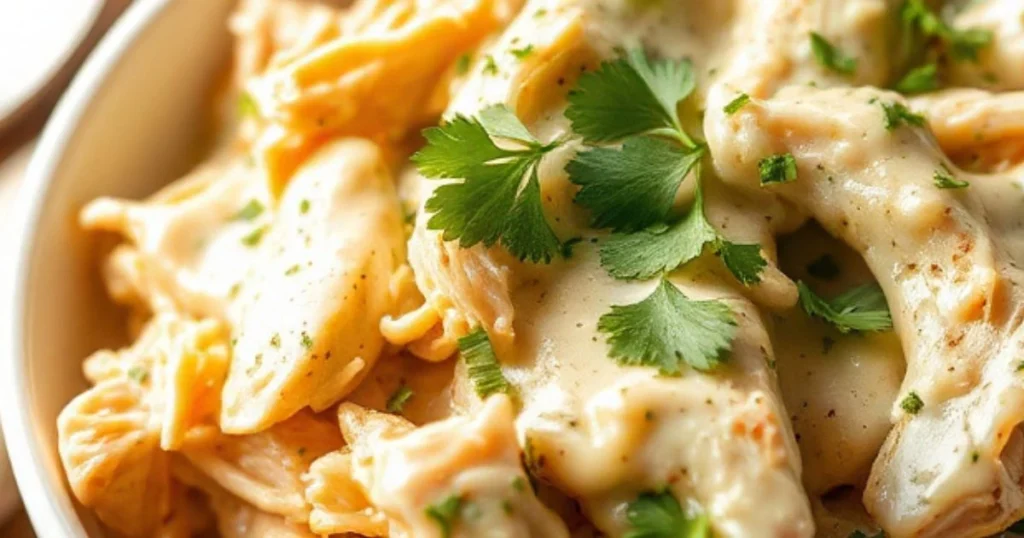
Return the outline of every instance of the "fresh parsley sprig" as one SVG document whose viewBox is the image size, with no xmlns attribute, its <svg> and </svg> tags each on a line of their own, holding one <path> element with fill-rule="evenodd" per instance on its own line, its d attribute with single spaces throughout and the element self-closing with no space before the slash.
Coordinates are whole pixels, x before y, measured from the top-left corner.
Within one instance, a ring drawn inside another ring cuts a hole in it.
<svg viewBox="0 0 1024 538">
<path fill-rule="evenodd" d="M 894 87 L 898 91 L 907 95 L 922 93 L 934 90 L 938 88 L 939 84 L 937 72 L 938 68 L 936 63 L 932 62 L 912 69 L 897 82 Z"/>
<path fill-rule="evenodd" d="M 977 28 L 957 29 L 950 26 L 936 13 L 931 10 L 923 0 L 906 0 L 901 9 L 901 17 L 905 39 L 909 42 L 932 39 L 937 39 L 942 42 L 953 59 L 960 61 L 977 61 L 980 50 L 989 44 L 993 39 L 992 33 L 988 30 Z"/>
<path fill-rule="evenodd" d="M 599 147 L 580 152 L 566 167 L 570 180 L 581 187 L 575 198 L 576 202 L 590 209 L 592 213 L 591 225 L 596 228 L 611 228 L 615 231 L 635 231 L 663 221 L 671 211 L 675 196 L 683 180 L 698 164 L 706 152 L 703 146 L 688 148 L 668 140 L 644 136 L 626 138 L 620 149 Z"/>
<path fill-rule="evenodd" d="M 851 75 L 855 73 L 857 65 L 857 61 L 854 57 L 846 55 L 837 47 L 831 44 L 825 37 L 820 34 L 815 32 L 810 32 L 810 42 L 813 55 L 820 64 L 830 70 L 843 75 Z"/>
<path fill-rule="evenodd" d="M 970 182 L 963 180 L 958 180 L 950 169 L 943 164 L 940 170 L 935 170 L 933 177 L 933 182 L 936 187 L 942 189 L 960 189 L 970 187 Z"/>
<path fill-rule="evenodd" d="M 588 143 L 612 142 L 642 133 L 657 132 L 679 139 L 687 146 L 695 145 L 682 128 L 677 112 L 677 105 L 695 89 L 695 79 L 690 62 L 666 60 L 649 61 L 642 49 L 632 49 L 619 59 L 604 62 L 597 71 L 584 74 L 568 97 L 569 106 L 565 114 L 572 124 L 572 128 Z"/>
<path fill-rule="evenodd" d="M 856 331 L 886 331 L 892 329 L 891 315 L 883 293 L 877 284 L 868 284 L 854 288 L 830 300 L 825 299 L 817 295 L 803 281 L 797 281 L 800 303 L 807 314 L 818 317 L 833 325 L 842 333 L 848 333 Z"/>
<path fill-rule="evenodd" d="M 693 203 L 687 215 L 672 225 L 655 225 L 637 233 L 627 234 L 613 234 L 600 248 L 601 264 L 614 278 L 628 280 L 649 279 L 679 267 L 697 258 L 708 248 L 720 256 L 728 269 L 741 282 L 748 285 L 759 282 L 761 273 L 767 263 L 760 253 L 760 246 L 756 244 L 736 244 L 722 237 L 705 217 L 703 191 L 698 184 Z"/>
<path fill-rule="evenodd" d="M 649 61 L 642 50 L 631 50 L 622 57 L 603 63 L 598 70 L 582 75 L 576 87 L 568 96 L 569 104 L 565 114 L 586 144 L 622 142 L 621 147 L 592 147 L 579 152 L 566 168 L 570 180 L 581 187 L 574 201 L 592 211 L 591 225 L 596 228 L 611 228 L 615 231 L 636 231 L 666 219 L 680 185 L 698 166 L 706 151 L 704 146 L 695 142 L 683 128 L 677 110 L 678 104 L 694 90 L 695 80 L 690 62 L 665 60 Z"/>
<path fill-rule="evenodd" d="M 441 531 L 442 538 L 450 538 L 454 526 L 464 505 L 464 501 L 460 495 L 452 495 L 435 504 L 429 505 L 425 510 L 426 515 L 436 523 Z"/>
<path fill-rule="evenodd" d="M 685 513 L 679 503 L 671 493 L 665 491 L 661 492 L 648 492 L 640 494 L 636 501 L 629 503 L 626 510 L 626 517 L 631 527 L 622 538 L 708 538 L 712 535 L 708 518 L 704 515 L 689 515 Z"/>
<path fill-rule="evenodd" d="M 666 279 L 662 279 L 653 292 L 640 302 L 627 305 L 616 305 L 598 321 L 598 330 L 608 336 L 611 357 L 621 364 L 657 367 L 663 375 L 679 375 L 683 364 L 700 371 L 709 371 L 725 360 L 736 331 L 735 316 L 727 304 L 718 300 L 694 300 L 689 298 Z"/>
<path fill-rule="evenodd" d="M 570 94 L 566 115 L 585 142 L 591 144 L 622 141 L 620 147 L 591 147 L 580 152 L 566 167 L 570 180 L 581 187 L 574 200 L 591 211 L 591 225 L 597 228 L 611 228 L 615 233 L 601 249 L 602 266 L 614 277 L 622 279 L 649 279 L 693 260 L 710 244 L 742 283 L 751 284 L 760 281 L 760 272 L 766 264 L 757 245 L 738 245 L 723 239 L 705 218 L 699 183 L 700 163 L 706 152 L 706 147 L 692 138 L 683 128 L 677 109 L 680 102 L 692 93 L 695 83 L 692 67 L 688 61 L 648 60 L 642 51 L 632 50 L 616 60 L 605 62 L 597 71 L 581 76 L 578 87 Z M 683 181 L 692 174 L 698 182 L 694 205 L 685 217 L 672 224 L 669 219 L 676 195 Z M 726 107 L 737 109 L 746 101 L 742 98 Z"/>
<path fill-rule="evenodd" d="M 537 140 L 508 108 L 501 104 L 484 108 L 475 118 L 458 116 L 441 126 L 424 130 L 427 145 L 412 157 L 422 175 L 429 178 L 462 180 L 448 183 L 437 188 L 424 206 L 432 214 L 427 223 L 429 229 L 442 230 L 445 241 L 458 240 L 461 247 L 467 248 L 479 243 L 489 247 L 498 242 L 519 259 L 547 263 L 561 251 L 561 244 L 544 216 L 537 173 L 537 167 L 544 156 L 558 146 L 558 142 L 544 144 Z M 502 140 L 506 145 L 498 146 L 493 139 Z"/>
</svg>

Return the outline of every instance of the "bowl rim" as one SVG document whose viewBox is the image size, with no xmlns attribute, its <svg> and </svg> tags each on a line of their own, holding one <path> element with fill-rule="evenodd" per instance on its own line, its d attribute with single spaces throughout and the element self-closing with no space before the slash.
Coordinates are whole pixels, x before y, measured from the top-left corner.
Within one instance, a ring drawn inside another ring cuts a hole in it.
<svg viewBox="0 0 1024 538">
<path fill-rule="evenodd" d="M 29 278 L 29 267 L 40 217 L 61 162 L 70 143 L 79 133 L 82 119 L 127 52 L 147 32 L 174 0 L 136 0 L 121 16 L 87 59 L 47 122 L 16 195 L 12 221 L 17 231 L 11 239 L 14 266 L 8 282 L 0 284 L 0 307 L 9 309 L 9 319 L 0 329 L 0 366 L 0 418 L 16 483 L 35 531 L 40 536 L 87 537 L 86 532 L 73 506 L 60 498 L 67 483 L 54 481 L 43 464 L 42 455 L 57 448 L 43 445 L 34 434 L 33 409 L 26 374 L 25 332 L 27 304 L 26 286 Z"/>
</svg>

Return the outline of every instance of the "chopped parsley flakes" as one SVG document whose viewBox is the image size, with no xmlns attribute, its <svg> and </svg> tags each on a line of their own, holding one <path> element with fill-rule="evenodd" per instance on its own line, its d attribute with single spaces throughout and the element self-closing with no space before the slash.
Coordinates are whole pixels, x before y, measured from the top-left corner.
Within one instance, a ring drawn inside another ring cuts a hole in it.
<svg viewBox="0 0 1024 538">
<path fill-rule="evenodd" d="M 263 213 L 264 207 L 262 203 L 255 199 L 252 199 L 241 209 L 233 216 L 234 220 L 238 220 L 251 221 Z"/>
<path fill-rule="evenodd" d="M 534 46 L 531 44 L 524 47 L 518 48 L 513 48 L 508 51 L 518 59 L 522 60 L 529 56 L 534 50 Z"/>
<path fill-rule="evenodd" d="M 890 103 L 881 103 L 884 114 L 884 125 L 886 129 L 890 131 L 894 130 L 902 125 L 921 127 L 925 126 L 926 122 L 924 117 L 909 110 L 903 103 L 896 102 Z"/>
<path fill-rule="evenodd" d="M 472 57 L 469 52 L 464 54 L 460 55 L 456 61 L 455 68 L 457 75 L 465 75 L 469 70 L 471 63 Z"/>
<path fill-rule="evenodd" d="M 482 69 L 482 73 L 486 75 L 496 75 L 500 72 L 493 56 L 487 55 L 485 58 L 484 65 Z"/>
<path fill-rule="evenodd" d="M 238 96 L 237 105 L 237 113 L 240 118 L 254 117 L 259 117 L 259 109 L 253 97 L 247 92 L 243 92 Z"/>
<path fill-rule="evenodd" d="M 798 281 L 799 300 L 802 307 L 807 314 L 818 317 L 833 325 L 843 334 L 858 331 L 886 331 L 892 329 L 892 320 L 884 295 L 877 284 L 869 284 L 857 287 L 829 300 L 824 299 L 816 294 L 802 281 Z"/>
<path fill-rule="evenodd" d="M 669 491 L 658 492 L 648 492 L 640 494 L 636 500 L 627 505 L 626 516 L 630 526 L 622 538 L 711 538 L 711 529 L 707 516 L 702 514 L 690 515 L 683 510 L 680 504 Z"/>
<path fill-rule="evenodd" d="M 910 414 L 918 414 L 924 407 L 924 402 L 916 392 L 910 391 L 903 399 L 900 404 L 901 409 Z"/>
<path fill-rule="evenodd" d="M 845 75 L 852 75 L 856 70 L 857 62 L 855 58 L 846 55 L 839 49 L 833 45 L 823 36 L 815 32 L 810 32 L 810 42 L 813 55 L 820 64 L 829 69 L 837 73 Z"/>
<path fill-rule="evenodd" d="M 136 365 L 134 365 L 127 370 L 126 374 L 128 378 L 140 384 L 145 383 L 149 377 L 149 372 L 146 368 Z"/>
<path fill-rule="evenodd" d="M 458 340 L 460 355 L 467 368 L 467 375 L 471 381 L 478 396 L 484 398 L 497 392 L 514 393 L 514 388 L 502 373 L 501 368 L 487 334 L 482 328 L 478 328 Z"/>
<path fill-rule="evenodd" d="M 745 93 L 741 93 L 724 107 L 723 106 L 723 110 L 727 115 L 731 115 L 738 111 L 750 101 L 749 95 Z"/>
<path fill-rule="evenodd" d="M 402 383 L 388 399 L 386 403 L 386 407 L 387 411 L 398 414 L 402 412 L 405 404 L 413 397 L 414 393 L 407 385 L 403 384 Z"/>
<path fill-rule="evenodd" d="M 434 179 L 462 179 L 439 186 L 424 206 L 432 214 L 427 223 L 429 229 L 442 230 L 445 241 L 458 240 L 461 247 L 467 248 L 479 243 L 490 246 L 498 242 L 519 259 L 547 263 L 561 251 L 561 245 L 548 223 L 543 213 L 537 167 L 543 157 L 558 145 L 538 142 L 506 106 L 496 105 L 482 110 L 476 118 L 457 116 L 444 125 L 424 130 L 427 145 L 414 155 L 413 159 L 423 176 Z M 498 138 L 515 145 L 516 149 L 500 148 L 492 138 Z"/>
<path fill-rule="evenodd" d="M 785 183 L 793 181 L 797 178 L 797 168 L 795 159 L 793 155 L 789 153 L 773 155 L 763 158 L 758 162 L 758 166 L 760 178 L 760 184 L 764 186 L 772 184 Z"/>
<path fill-rule="evenodd" d="M 262 226 L 257 228 L 253 230 L 248 234 L 242 237 L 241 241 L 244 246 L 251 247 L 255 247 L 259 245 L 266 230 L 266 226 Z"/>
<path fill-rule="evenodd" d="M 943 44 L 950 56 L 956 61 L 977 61 L 980 50 L 991 43 L 993 36 L 989 30 L 977 28 L 971 28 L 960 30 L 951 27 L 943 20 L 941 16 L 931 10 L 923 0 L 906 0 L 902 6 L 900 15 L 906 40 L 913 41 L 936 39 Z"/>
<path fill-rule="evenodd" d="M 969 187 L 970 183 L 967 181 L 956 179 L 952 172 L 948 168 L 943 165 L 942 169 L 935 171 L 933 177 L 934 184 L 937 188 L 944 189 L 960 189 Z"/>
<path fill-rule="evenodd" d="M 464 503 L 461 497 L 457 495 L 451 495 L 442 501 L 436 504 L 428 506 L 425 511 L 426 515 L 437 523 L 441 530 L 442 538 L 450 538 L 452 530 L 462 508 Z"/>
<path fill-rule="evenodd" d="M 666 279 L 662 279 L 657 287 L 648 297 L 635 304 L 611 306 L 611 311 L 603 315 L 598 322 L 598 330 L 606 335 L 611 348 L 610 356 L 621 364 L 657 367 L 664 375 L 679 375 L 683 363 L 699 371 L 709 371 L 724 361 L 736 331 L 736 321 L 733 312 L 724 301 L 711 300 L 701 301 L 689 299 Z"/>
</svg>

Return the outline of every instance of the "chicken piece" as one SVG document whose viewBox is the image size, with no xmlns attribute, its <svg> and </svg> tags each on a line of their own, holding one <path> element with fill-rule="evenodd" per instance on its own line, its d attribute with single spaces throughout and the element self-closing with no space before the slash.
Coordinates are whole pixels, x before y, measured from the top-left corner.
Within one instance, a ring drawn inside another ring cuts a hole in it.
<svg viewBox="0 0 1024 538">
<path fill-rule="evenodd" d="M 315 459 L 341 446 L 342 440 L 333 424 L 318 418 L 307 411 L 303 411 L 265 431 L 242 436 L 222 435 L 208 442 L 189 446 L 182 451 L 192 465 L 225 490 L 261 511 L 281 516 L 293 522 L 306 522 L 310 514 L 305 499 L 302 477 Z"/>
<path fill-rule="evenodd" d="M 891 427 L 890 416 L 893 402 L 897 399 L 906 367 L 898 337 L 892 332 L 843 334 L 823 320 L 811 318 L 798 305 L 791 310 L 773 313 L 772 340 L 774 344 L 783 399 L 792 421 L 803 464 L 803 482 L 812 498 L 829 500 L 838 493 L 863 487 L 867 480 L 871 466 Z M 873 277 L 858 253 L 831 237 L 817 225 L 810 225 L 781 240 L 780 256 L 783 269 L 789 274 L 808 283 L 823 296 L 834 297 L 859 285 L 873 282 Z M 828 274 L 826 261 L 832 261 L 835 274 Z M 824 531 L 816 509 L 819 535 Z M 850 530 L 835 535 L 846 538 Z M 852 504 L 860 505 L 859 495 Z"/>
<path fill-rule="evenodd" d="M 58 448 L 74 494 L 83 504 L 94 509 L 102 522 L 128 536 L 150 536 L 173 509 L 165 450 L 178 448 L 189 438 L 216 428 L 218 396 L 227 361 L 227 332 L 219 323 L 211 320 L 196 322 L 164 314 L 153 319 L 133 346 L 117 352 L 99 351 L 84 362 L 86 375 L 95 385 L 68 403 L 58 418 Z"/>
<path fill-rule="evenodd" d="M 973 29 L 988 31 L 992 33 L 992 42 L 979 50 L 978 61 L 957 61 L 950 64 L 950 83 L 954 86 L 966 86 L 981 87 L 995 91 L 1024 90 L 1024 70 L 1019 66 L 1024 65 L 1024 16 L 1019 0 L 987 0 L 983 2 L 970 2 L 953 18 L 952 26 L 960 30 Z"/>
<path fill-rule="evenodd" d="M 287 63 L 328 41 L 337 38 L 342 28 L 343 12 L 320 2 L 301 0 L 242 0 L 229 20 L 229 27 L 235 38 L 234 60 L 236 85 L 241 87 L 253 77 L 263 73 L 268 66 Z"/>
<path fill-rule="evenodd" d="M 929 124 L 941 148 L 957 164 L 973 171 L 984 172 L 1002 172 L 1024 162 L 1024 92 L 996 94 L 980 90 L 955 89 L 922 96 L 911 100 L 912 107 L 919 111 L 929 119 Z"/>
<path fill-rule="evenodd" d="M 375 537 L 385 537 L 389 535 L 389 523 L 387 517 L 370 503 L 359 484 L 352 477 L 352 466 L 351 453 L 344 449 L 324 455 L 314 462 L 305 477 L 307 484 L 305 493 L 307 501 L 311 507 L 309 522 L 310 529 L 318 534 L 343 533 L 357 533 L 362 536 Z"/>
<path fill-rule="evenodd" d="M 326 145 L 303 166 L 281 200 L 273 223 L 261 238 L 259 260 L 239 293 L 236 319 L 234 356 L 224 389 L 221 426 L 228 434 L 258 432 L 308 406 L 317 411 L 327 408 L 353 389 L 372 367 L 382 349 L 383 339 L 378 328 L 381 317 L 390 310 L 388 282 L 397 262 L 404 258 L 402 217 L 390 175 L 384 167 L 377 146 L 364 140 L 348 139 Z"/>
<path fill-rule="evenodd" d="M 242 156 L 222 156 L 196 170 L 143 202 L 101 197 L 86 205 L 79 218 L 84 229 L 115 232 L 127 238 L 130 244 L 117 247 L 105 264 L 105 277 L 112 297 L 118 302 L 152 312 L 171 311 L 197 317 L 210 317 L 226 320 L 230 304 L 241 277 L 254 261 L 255 250 L 248 245 L 245 238 L 268 223 L 271 215 L 266 210 L 242 212 L 247 206 L 263 208 L 267 205 L 267 193 L 255 169 L 245 164 Z"/>
<path fill-rule="evenodd" d="M 290 60 L 277 62 L 260 77 L 249 82 L 248 89 L 267 126 L 256 143 L 255 153 L 267 172 L 271 190 L 279 194 L 298 164 L 326 138 L 339 135 L 368 137 L 382 142 L 396 139 L 438 116 L 446 104 L 445 78 L 460 55 L 470 51 L 508 19 L 516 4 L 505 0 L 361 0 L 353 6 L 342 24 L 341 34 Z"/>
<path fill-rule="evenodd" d="M 972 189 L 945 189 L 936 187 L 936 173 L 959 174 L 945 159 L 926 129 L 888 118 L 885 108 L 901 102 L 896 94 L 870 89 L 832 90 L 792 87 L 765 101 L 753 101 L 731 117 L 720 110 L 733 95 L 725 89 L 711 97 L 704 126 L 717 170 L 724 179 L 751 190 L 767 189 L 808 210 L 823 227 L 861 253 L 885 292 L 908 362 L 900 400 L 919 398 L 924 407 L 894 404 L 892 418 L 894 426 L 874 463 L 864 496 L 865 506 L 891 537 L 943 536 L 981 537 L 997 532 L 1024 515 L 1024 468 L 1019 464 L 1024 445 L 1016 427 L 1024 418 L 1024 385 L 1017 371 L 1022 340 L 1022 274 L 986 221 L 986 211 Z M 759 188 L 757 163 L 762 157 L 791 152 L 799 168 L 797 181 Z"/>
<path fill-rule="evenodd" d="M 216 527 L 218 535 L 223 538 L 240 538 L 259 537 L 282 538 L 318 538 L 305 525 L 287 521 L 284 517 L 263 511 L 243 501 L 222 488 L 212 479 L 193 467 L 185 458 L 175 454 L 171 459 L 171 470 L 177 480 L 204 493 L 216 520 Z"/>
<path fill-rule="evenodd" d="M 569 538 L 564 523 L 536 499 L 521 463 L 513 422 L 512 402 L 503 394 L 488 399 L 478 414 L 470 417 L 455 417 L 416 429 L 395 417 L 363 409 L 347 403 L 338 408 L 341 428 L 351 450 L 351 478 L 359 484 L 374 507 L 389 518 L 391 537 L 442 538 L 467 538 L 486 535 L 510 538 Z M 456 506 L 446 521 L 451 534 L 430 511 L 445 503 Z"/>
<path fill-rule="evenodd" d="M 622 366 L 607 357 L 607 345 L 596 329 L 597 320 L 614 304 L 632 304 L 649 294 L 655 282 L 630 283 L 613 280 L 603 272 L 594 246 L 581 244 L 567 266 L 545 268 L 523 279 L 530 283 L 517 286 L 512 298 L 518 314 L 516 346 L 499 355 L 507 378 L 513 381 L 524 406 L 515 424 L 532 463 L 531 473 L 578 501 L 595 526 L 609 536 L 622 536 L 629 528 L 624 509 L 642 493 L 666 487 L 685 506 L 698 506 L 708 517 L 717 537 L 811 537 L 813 533 L 810 508 L 800 482 L 800 460 L 769 364 L 773 361 L 770 342 L 755 308 L 732 284 L 713 258 L 694 263 L 673 275 L 672 282 L 692 299 L 723 299 L 737 315 L 738 329 L 727 367 L 709 375 L 686 370 L 680 377 L 660 376 L 655 368 Z M 480 406 L 463 363 L 459 362 L 453 389 L 460 407 L 473 409 Z"/>
<path fill-rule="evenodd" d="M 813 530 L 810 508 L 801 485 L 798 455 L 770 368 L 771 347 L 757 311 L 718 260 L 708 257 L 673 279 L 690 298 L 724 298 L 737 313 L 740 328 L 728 369 L 707 376 L 688 371 L 680 378 L 660 378 L 654 368 L 626 368 L 607 358 L 608 349 L 595 325 L 612 304 L 629 304 L 643 298 L 655 283 L 615 282 L 601 269 L 595 246 L 586 241 L 576 246 L 570 259 L 541 264 L 518 263 L 499 247 L 460 249 L 426 228 L 427 216 L 420 215 L 410 245 L 410 260 L 427 298 L 457 296 L 441 305 L 467 322 L 484 327 L 525 407 L 515 423 L 522 442 L 536 464 L 531 470 L 579 503 L 601 532 L 619 537 L 629 529 L 625 507 L 645 491 L 668 487 L 684 506 L 701 506 L 718 536 L 811 537 Z M 482 104 L 507 103 L 540 141 L 555 140 L 569 134 L 562 84 L 571 89 L 575 75 L 641 35 L 653 54 L 671 58 L 693 57 L 695 73 L 706 73 L 733 45 L 719 26 L 693 25 L 690 3 L 666 3 L 656 17 L 630 4 L 563 0 L 530 2 L 493 48 L 497 74 L 472 76 L 454 99 L 448 114 L 474 114 Z M 568 181 L 563 168 L 577 147 L 569 143 L 547 155 L 538 170 L 544 211 L 559 238 L 588 234 L 589 215 L 572 202 L 577 188 Z M 771 209 L 759 205 L 757 195 L 720 196 L 708 217 L 743 232 L 743 239 L 772 238 L 763 213 L 785 220 L 787 206 L 767 197 Z M 535 76 L 525 72 L 532 66 L 506 60 L 501 52 L 514 44 L 554 58 L 552 46 L 572 50 L 574 60 L 546 67 Z M 478 413 L 483 403 L 477 398 L 463 362 L 458 363 L 452 396 L 460 409 Z M 780 305 L 793 304 L 793 286 L 774 268 L 771 292 L 764 295 Z M 521 92 L 515 82 L 552 77 L 557 82 L 546 92 Z M 733 11 L 720 2 L 701 15 L 724 24 L 731 22 Z M 491 297 L 510 314 L 497 329 L 487 307 Z M 483 273 L 478 267 L 502 267 L 501 278 L 466 285 Z M 740 207 L 757 207 L 756 218 L 739 215 Z M 706 79 L 698 76 L 697 107 Z M 733 189 L 714 184 L 727 195 Z M 657 420 L 646 420 L 646 410 Z"/>
<path fill-rule="evenodd" d="M 128 536 L 149 536 L 157 527 L 169 509 L 170 477 L 168 473 L 166 454 L 159 449 L 159 428 L 144 400 L 146 395 L 143 388 L 130 379 L 112 379 L 103 381 L 75 398 L 64 409 L 58 417 L 59 453 L 73 493 L 82 504 L 91 508 L 103 523 Z"/>
</svg>

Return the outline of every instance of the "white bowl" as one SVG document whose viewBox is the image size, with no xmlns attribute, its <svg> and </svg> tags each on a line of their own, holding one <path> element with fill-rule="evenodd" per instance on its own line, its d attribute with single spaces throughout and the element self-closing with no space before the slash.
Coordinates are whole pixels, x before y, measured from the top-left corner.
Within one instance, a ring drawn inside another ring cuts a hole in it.
<svg viewBox="0 0 1024 538">
<path fill-rule="evenodd" d="M 17 483 L 39 537 L 96 537 L 104 535 L 90 515 L 73 501 L 64 478 L 56 448 L 56 417 L 64 405 L 86 387 L 80 368 L 82 359 L 95 349 L 124 344 L 122 316 L 107 300 L 98 273 L 95 238 L 78 229 L 76 215 L 84 203 L 99 195 L 142 197 L 186 171 L 200 155 L 211 91 L 226 71 L 230 42 L 225 23 L 232 0 L 137 0 L 93 53 L 58 106 L 39 143 L 17 201 L 14 275 L 1 283 L 0 308 L 10 308 L 10 322 L 0 329 L 0 414 Z"/>
</svg>

